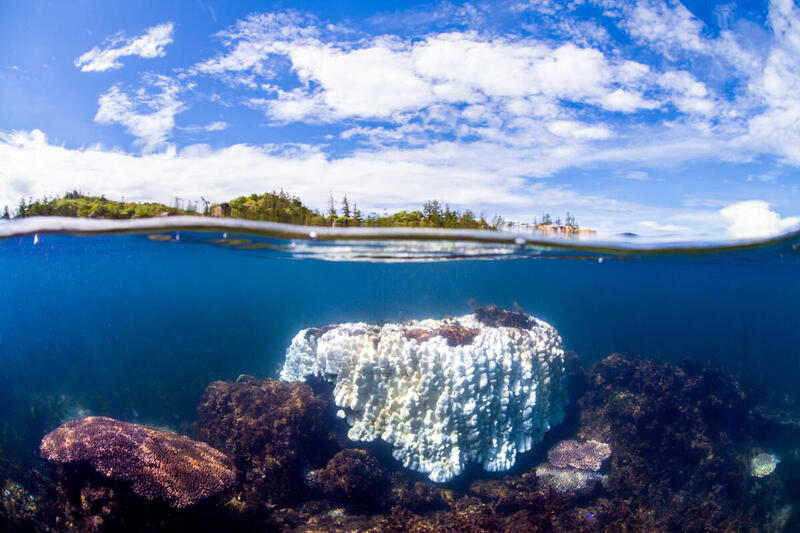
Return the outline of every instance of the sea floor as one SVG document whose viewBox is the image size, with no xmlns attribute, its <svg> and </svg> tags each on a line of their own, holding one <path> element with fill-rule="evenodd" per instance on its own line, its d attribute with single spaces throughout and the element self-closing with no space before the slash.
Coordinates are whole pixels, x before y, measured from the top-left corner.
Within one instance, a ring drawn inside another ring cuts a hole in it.
<svg viewBox="0 0 800 533">
<path fill-rule="evenodd" d="M 41 460 L 23 470 L 7 457 L 0 461 L 0 531 L 373 531 L 377 532 L 594 531 L 800 531 L 800 414 L 791 399 L 744 383 L 716 367 L 684 363 L 675 365 L 614 354 L 585 369 L 576 354 L 569 354 L 570 408 L 566 419 L 506 474 L 489 474 L 476 467 L 449 484 L 434 484 L 423 475 L 403 469 L 381 442 L 363 446 L 346 438 L 347 425 L 335 416 L 329 388 L 322 383 L 292 383 L 242 376 L 234 382 L 212 382 L 203 395 L 194 425 L 183 425 L 180 431 L 225 453 L 236 477 L 230 488 L 180 509 L 163 501 L 139 496 L 129 482 L 110 479 L 82 460 L 58 465 Z M 547 461 L 547 450 L 565 439 L 608 443 L 612 453 L 595 476 L 568 479 L 557 485 L 536 470 Z M 59 407 L 46 400 L 34 407 L 42 420 Z M 773 469 L 755 467 L 759 456 L 779 459 Z"/>
</svg>

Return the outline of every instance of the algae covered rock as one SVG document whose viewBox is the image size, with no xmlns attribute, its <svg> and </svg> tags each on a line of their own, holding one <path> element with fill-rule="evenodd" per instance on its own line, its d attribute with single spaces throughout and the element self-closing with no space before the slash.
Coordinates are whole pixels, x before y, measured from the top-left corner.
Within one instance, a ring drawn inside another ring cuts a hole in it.
<svg viewBox="0 0 800 533">
<path fill-rule="evenodd" d="M 750 469 L 754 442 L 762 433 L 763 421 L 753 412 L 752 403 L 736 380 L 714 367 L 684 363 L 673 365 L 646 359 L 634 359 L 615 354 L 595 364 L 587 376 L 587 391 L 579 401 L 580 413 L 579 437 L 607 441 L 613 451 L 604 485 L 602 501 L 607 501 L 596 515 L 610 528 L 619 529 L 638 520 L 647 530 L 716 531 L 747 531 L 752 525 L 762 524 L 776 500 L 777 485 L 755 484 Z"/>
<path fill-rule="evenodd" d="M 382 324 L 349 323 L 302 330 L 296 335 L 288 349 L 281 376 L 286 381 L 302 380 L 310 376 L 320 376 L 334 383 L 334 401 L 350 426 L 348 437 L 356 441 L 384 440 L 393 447 L 393 454 L 405 467 L 425 473 L 435 482 L 447 481 L 462 473 L 468 463 L 477 463 L 489 471 L 504 471 L 514 465 L 518 454 L 530 450 L 552 426 L 563 419 L 567 402 L 565 360 L 561 339 L 553 327 L 529 315 L 492 308 L 479 309 L 475 314 L 449 319 Z"/>
<path fill-rule="evenodd" d="M 237 472 L 237 490 L 247 506 L 257 508 L 269 503 L 290 503 L 300 500 L 307 489 L 303 469 L 323 464 L 338 450 L 325 423 L 326 401 L 315 396 L 310 386 L 300 383 L 289 383 L 273 380 L 258 380 L 250 378 L 231 382 L 215 381 L 207 387 L 198 410 L 197 432 L 200 439 L 225 452 L 233 459 Z"/>
<path fill-rule="evenodd" d="M 355 449 L 347 449 L 339 452 L 330 460 L 324 469 L 314 471 L 313 478 L 325 496 L 334 500 L 347 503 L 357 508 L 378 508 L 384 506 L 389 488 L 389 477 L 377 460 L 363 450 Z"/>
</svg>

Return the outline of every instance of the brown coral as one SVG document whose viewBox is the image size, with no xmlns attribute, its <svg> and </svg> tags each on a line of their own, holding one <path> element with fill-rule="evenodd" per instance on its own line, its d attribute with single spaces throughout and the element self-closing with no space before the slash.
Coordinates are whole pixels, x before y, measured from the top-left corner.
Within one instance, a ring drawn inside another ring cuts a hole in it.
<svg viewBox="0 0 800 533">
<path fill-rule="evenodd" d="M 123 422 L 105 417 L 85 417 L 68 422 L 45 436 L 41 442 L 40 449 L 44 457 L 53 462 L 64 463 L 79 461 L 88 461 L 96 471 L 108 477 L 128 481 L 135 493 L 149 499 L 161 499 L 178 508 L 185 507 L 231 486 L 234 480 L 234 474 L 222 453 L 204 443 L 195 441 L 177 434 L 140 425 Z"/>
</svg>

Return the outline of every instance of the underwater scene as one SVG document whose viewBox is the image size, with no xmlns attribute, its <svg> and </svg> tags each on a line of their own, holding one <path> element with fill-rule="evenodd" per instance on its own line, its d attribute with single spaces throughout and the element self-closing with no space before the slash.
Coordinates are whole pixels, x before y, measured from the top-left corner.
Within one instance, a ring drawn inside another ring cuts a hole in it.
<svg viewBox="0 0 800 533">
<path fill-rule="evenodd" d="M 215 227 L 172 227 L 161 219 L 89 234 L 99 221 L 75 221 L 73 230 L 33 219 L 6 225 L 0 253 L 0 531 L 372 531 L 376 532 L 591 531 L 800 531 L 800 234 L 721 247 L 682 245 L 654 247 L 524 238 L 509 233 L 479 241 L 471 231 L 421 232 L 414 241 L 402 232 L 318 229 L 319 234 L 276 224 L 213 222 Z"/>
</svg>

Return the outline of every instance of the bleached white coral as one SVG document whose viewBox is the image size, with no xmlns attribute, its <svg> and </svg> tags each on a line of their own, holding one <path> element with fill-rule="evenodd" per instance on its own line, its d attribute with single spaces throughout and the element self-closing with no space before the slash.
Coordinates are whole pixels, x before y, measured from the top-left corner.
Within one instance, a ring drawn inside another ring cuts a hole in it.
<svg viewBox="0 0 800 533">
<path fill-rule="evenodd" d="M 596 472 L 588 470 L 583 470 L 569 467 L 565 468 L 556 467 L 549 464 L 544 464 L 537 467 L 535 471 L 539 483 L 543 486 L 552 488 L 559 492 L 578 492 L 593 489 L 597 481 L 602 481 L 604 476 Z"/>
<path fill-rule="evenodd" d="M 487 326 L 485 313 L 441 320 L 427 320 L 379 325 L 352 323 L 302 330 L 294 338 L 288 351 L 280 379 L 292 381 L 316 374 L 333 382 L 335 403 L 343 411 L 350 426 L 348 437 L 354 440 L 369 441 L 380 438 L 393 446 L 393 456 L 409 468 L 427 473 L 432 481 L 444 482 L 460 474 L 468 462 L 480 463 L 487 471 L 504 471 L 514 465 L 517 454 L 530 450 L 553 425 L 562 421 L 567 400 L 564 354 L 561 339 L 553 327 L 531 316 L 502 311 L 516 318 Z"/>
</svg>

